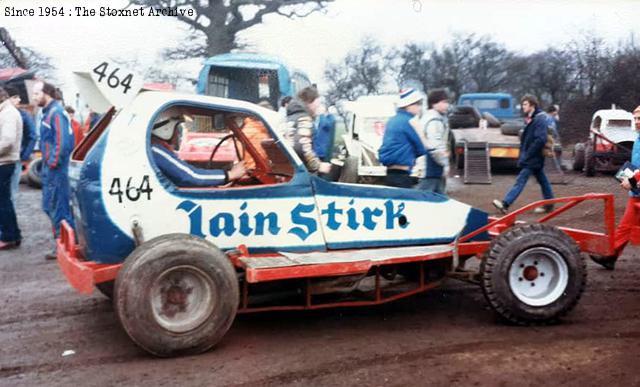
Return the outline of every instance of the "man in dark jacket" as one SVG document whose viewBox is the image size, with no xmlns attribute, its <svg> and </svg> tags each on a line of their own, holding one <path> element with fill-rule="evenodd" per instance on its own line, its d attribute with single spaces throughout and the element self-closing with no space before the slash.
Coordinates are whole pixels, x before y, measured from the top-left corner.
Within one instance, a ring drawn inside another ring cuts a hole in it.
<svg viewBox="0 0 640 387">
<path fill-rule="evenodd" d="M 423 95 L 415 89 L 411 88 L 401 91 L 397 107 L 397 114 L 387 121 L 382 144 L 378 152 L 380 162 L 387 167 L 387 173 L 385 179 L 385 185 L 403 188 L 411 188 L 416 184 L 411 177 L 411 171 L 414 166 L 416 158 L 428 153 L 410 120 L 419 115 L 422 110 Z"/>
<path fill-rule="evenodd" d="M 527 124 L 525 128 L 521 139 L 519 160 L 518 165 L 521 169 L 515 184 L 505 196 L 502 201 L 495 199 L 492 204 L 502 212 L 506 213 L 510 205 L 516 200 L 523 190 L 528 180 L 531 175 L 535 176 L 541 188 L 544 199 L 553 199 L 553 194 L 552 189 L 543 169 L 544 165 L 544 158 L 543 149 L 547 140 L 548 124 L 548 118 L 544 112 L 539 108 L 538 100 L 532 95 L 525 95 L 521 100 L 522 108 L 527 117 L 525 120 Z M 543 208 L 536 209 L 536 212 L 550 212 L 553 208 L 552 204 Z"/>
</svg>

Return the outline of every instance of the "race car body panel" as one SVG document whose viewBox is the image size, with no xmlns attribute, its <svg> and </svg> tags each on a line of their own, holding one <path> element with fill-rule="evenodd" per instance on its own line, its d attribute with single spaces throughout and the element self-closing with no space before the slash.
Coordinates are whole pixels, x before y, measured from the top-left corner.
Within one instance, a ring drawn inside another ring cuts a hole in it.
<svg viewBox="0 0 640 387">
<path fill-rule="evenodd" d="M 413 190 L 376 186 L 342 184 L 330 182 L 309 174 L 296 154 L 279 135 L 276 127 L 280 121 L 273 113 L 246 102 L 202 96 L 150 92 L 140 94 L 131 105 L 119 113 L 82 163 L 74 161 L 72 168 L 74 213 L 79 222 L 77 235 L 86 258 L 99 263 L 120 263 L 134 250 L 136 237 L 148 240 L 163 235 L 175 233 L 191 234 L 209 240 L 223 250 L 234 249 L 245 244 L 251 253 L 292 251 L 303 252 L 339 249 L 450 243 L 460 234 L 487 225 L 487 214 L 444 196 Z M 293 165 L 294 175 L 286 182 L 233 187 L 217 187 L 188 189 L 177 187 L 157 169 L 149 148 L 151 127 L 157 115 L 166 108 L 177 104 L 202 109 L 213 109 L 250 114 L 262 119 Z M 142 234 L 135 235 L 134 228 Z"/>
</svg>

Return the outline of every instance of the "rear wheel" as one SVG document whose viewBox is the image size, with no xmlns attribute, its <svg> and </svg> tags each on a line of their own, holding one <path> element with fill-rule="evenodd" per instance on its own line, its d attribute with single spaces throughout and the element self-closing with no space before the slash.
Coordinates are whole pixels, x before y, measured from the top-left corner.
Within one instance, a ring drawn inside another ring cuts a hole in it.
<svg viewBox="0 0 640 387">
<path fill-rule="evenodd" d="M 114 281 L 106 281 L 108 282 L 104 282 L 96 284 L 96 288 L 106 297 L 110 299 L 113 299 L 114 287 Z"/>
<path fill-rule="evenodd" d="M 585 165 L 585 144 L 583 143 L 578 143 L 574 146 L 573 155 L 573 170 L 578 172 L 583 170 Z"/>
<path fill-rule="evenodd" d="M 358 179 L 358 158 L 354 156 L 349 156 L 344 160 L 344 164 L 341 171 L 339 182 L 348 183 L 357 183 Z"/>
<path fill-rule="evenodd" d="M 27 172 L 27 184 L 34 188 L 41 188 L 42 186 L 41 176 L 42 166 L 42 158 L 37 158 L 32 161 L 29 165 Z"/>
<path fill-rule="evenodd" d="M 596 171 L 596 160 L 594 152 L 594 145 L 592 141 L 588 141 L 585 147 L 585 154 L 584 171 L 586 176 L 591 177 L 595 175 Z"/>
<path fill-rule="evenodd" d="M 481 266 L 482 289 L 489 304 L 497 313 L 510 322 L 518 324 L 540 324 L 554 322 L 574 308 L 582 294 L 586 283 L 586 266 L 576 242 L 557 228 L 540 224 L 532 224 L 514 228 L 497 237 L 494 241 Z"/>
<path fill-rule="evenodd" d="M 114 305 L 119 319 L 124 329 L 133 341 L 145 350 L 155 355 L 164 357 L 180 355 L 198 354 L 211 348 L 222 338 L 231 325 L 236 314 L 239 300 L 238 282 L 234 268 L 222 251 L 207 241 L 189 235 L 169 234 L 152 240 L 138 247 L 126 260 L 116 279 Z"/>
</svg>

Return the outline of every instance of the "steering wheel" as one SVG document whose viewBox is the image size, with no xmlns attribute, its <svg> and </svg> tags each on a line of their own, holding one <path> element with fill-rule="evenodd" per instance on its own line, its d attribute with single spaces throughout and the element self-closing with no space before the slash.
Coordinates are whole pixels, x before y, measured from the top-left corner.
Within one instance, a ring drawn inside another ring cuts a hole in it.
<svg viewBox="0 0 640 387">
<path fill-rule="evenodd" d="M 207 165 L 208 169 L 211 169 L 213 165 L 213 161 L 217 152 L 221 146 L 224 142 L 231 138 L 233 139 L 234 147 L 237 158 L 240 161 L 244 161 L 245 151 L 244 145 L 242 148 L 242 154 L 240 153 L 238 144 L 239 140 L 235 134 L 231 133 L 221 138 L 214 148 L 211 154 Z"/>
</svg>

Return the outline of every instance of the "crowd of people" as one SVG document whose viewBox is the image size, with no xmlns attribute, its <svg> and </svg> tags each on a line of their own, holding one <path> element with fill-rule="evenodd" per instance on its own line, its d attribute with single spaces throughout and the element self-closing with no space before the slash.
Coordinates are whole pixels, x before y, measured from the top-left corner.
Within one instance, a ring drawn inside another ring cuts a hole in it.
<svg viewBox="0 0 640 387">
<path fill-rule="evenodd" d="M 30 160 L 37 144 L 42 156 L 42 209 L 49 218 L 52 226 L 52 241 L 51 248 L 45 255 L 45 259 L 56 259 L 55 242 L 60 232 L 61 223 L 63 219 L 73 226 L 74 222 L 71 211 L 68 169 L 71 152 L 82 139 L 89 128 L 90 122 L 82 124 L 74 118 L 74 109 L 63 105 L 61 92 L 48 82 L 38 81 L 33 86 L 33 101 L 40 110 L 35 121 L 32 114 L 21 107 L 21 99 L 19 89 L 11 87 L 0 88 L 0 250 L 17 248 L 21 245 L 22 234 L 18 225 L 15 208 L 17 203 L 19 182 L 22 171 L 22 163 Z"/>
<path fill-rule="evenodd" d="M 36 81 L 33 91 L 33 99 L 41 111 L 39 122 L 35 123 L 30 113 L 20 109 L 20 95 L 16 89 L 9 87 L 0 90 L 0 251 L 20 247 L 22 236 L 16 218 L 15 205 L 18 195 L 18 185 L 22 167 L 21 161 L 29 160 L 36 144 L 36 127 L 39 126 L 39 147 L 42 153 L 42 208 L 51 221 L 54 241 L 59 236 L 62 220 L 73 227 L 74 221 L 71 211 L 68 169 L 71 152 L 98 117 L 94 116 L 84 126 L 74 119 L 74 109 L 63 106 L 59 91 L 46 81 Z M 448 123 L 449 97 L 444 89 L 434 89 L 427 96 L 414 88 L 401 90 L 396 104 L 397 112 L 386 124 L 381 147 L 378 152 L 379 160 L 387 169 L 385 184 L 392 187 L 409 188 L 446 196 L 450 156 Z M 302 160 L 309 172 L 326 177 L 330 170 L 334 143 L 336 120 L 332 114 L 328 113 L 316 88 L 307 86 L 294 97 L 284 97 L 280 107 L 286 112 L 287 128 L 284 137 Z M 520 170 L 514 184 L 504 197 L 493 201 L 493 205 L 505 214 L 522 192 L 531 176 L 535 177 L 540 186 L 544 200 L 554 198 L 553 191 L 544 171 L 545 159 L 550 142 L 559 141 L 559 107 L 551 106 L 544 112 L 535 96 L 525 95 L 520 100 L 525 119 L 525 126 L 521 135 L 518 163 Z M 188 186 L 217 186 L 241 177 L 247 172 L 243 162 L 239 162 L 229 171 L 196 169 L 179 159 L 173 151 L 178 132 L 179 117 L 160 117 L 152 129 L 152 153 L 157 164 L 164 173 Z M 622 182 L 621 187 L 629 192 L 629 199 L 624 216 L 616 230 L 614 255 L 607 257 L 593 257 L 596 262 L 609 269 L 614 267 L 616 260 L 629 240 L 632 227 L 638 224 L 639 216 L 636 204 L 640 204 L 640 195 L 636 189 L 640 184 L 640 169 L 634 176 Z M 640 166 L 640 136 L 633 146 L 631 164 Z M 637 130 L 640 134 L 640 106 L 633 112 Z M 535 210 L 539 212 L 552 212 L 554 206 L 548 205 Z M 46 254 L 46 259 L 53 259 L 56 255 L 54 250 Z M 274 110 L 267 100 L 259 106 Z M 424 155 L 424 166 L 415 164 Z M 416 169 L 423 172 L 419 177 L 414 177 Z M 425 101 L 429 109 L 423 112 Z"/>
</svg>

